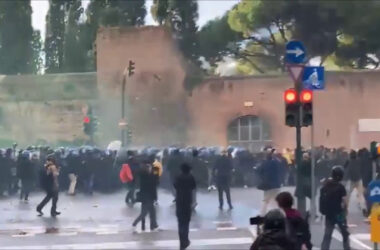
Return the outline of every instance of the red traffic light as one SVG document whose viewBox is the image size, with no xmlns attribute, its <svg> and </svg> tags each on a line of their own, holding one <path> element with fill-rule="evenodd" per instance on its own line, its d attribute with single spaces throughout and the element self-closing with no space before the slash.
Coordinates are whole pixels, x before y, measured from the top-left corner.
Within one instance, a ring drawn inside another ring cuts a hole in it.
<svg viewBox="0 0 380 250">
<path fill-rule="evenodd" d="M 86 116 L 85 116 L 83 120 L 83 123 L 87 124 L 90 123 L 90 117 Z"/>
<path fill-rule="evenodd" d="M 286 103 L 293 103 L 297 102 L 297 94 L 296 90 L 292 89 L 289 89 L 284 92 L 284 99 Z"/>
<path fill-rule="evenodd" d="M 300 99 L 302 103 L 311 103 L 313 98 L 313 92 L 310 90 L 305 89 L 301 91 Z"/>
</svg>

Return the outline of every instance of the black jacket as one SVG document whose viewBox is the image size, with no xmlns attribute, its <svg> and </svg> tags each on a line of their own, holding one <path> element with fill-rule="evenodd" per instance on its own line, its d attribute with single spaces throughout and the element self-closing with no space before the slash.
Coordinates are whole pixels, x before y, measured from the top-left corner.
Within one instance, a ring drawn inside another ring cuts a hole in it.
<svg viewBox="0 0 380 250">
<path fill-rule="evenodd" d="M 142 202 L 147 201 L 152 201 L 157 200 L 157 193 L 158 177 L 152 173 L 142 169 L 139 175 L 140 187 L 140 198 Z"/>
<path fill-rule="evenodd" d="M 231 158 L 227 156 L 223 155 L 221 155 L 216 159 L 214 167 L 214 174 L 216 175 L 217 179 L 222 178 L 230 177 L 232 173 L 233 165 Z"/>
<path fill-rule="evenodd" d="M 176 202 L 177 206 L 181 206 L 190 208 L 192 203 L 192 193 L 193 191 L 196 187 L 196 183 L 194 178 L 192 174 L 183 174 L 183 173 L 178 176 L 177 177 L 174 183 L 174 186 L 176 190 Z"/>
<path fill-rule="evenodd" d="M 259 235 L 254 242 L 251 247 L 250 250 L 294 250 L 296 249 L 296 245 L 287 235 L 285 231 L 281 230 L 267 230 L 269 231 L 264 231 L 263 234 Z"/>
</svg>

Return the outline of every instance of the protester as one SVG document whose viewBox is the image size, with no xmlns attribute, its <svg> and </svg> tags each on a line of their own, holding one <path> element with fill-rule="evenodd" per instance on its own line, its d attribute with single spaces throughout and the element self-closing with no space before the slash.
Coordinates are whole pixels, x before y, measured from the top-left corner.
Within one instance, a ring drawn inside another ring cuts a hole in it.
<svg viewBox="0 0 380 250">
<path fill-rule="evenodd" d="M 274 150 L 272 149 L 267 153 L 266 160 L 258 167 L 257 171 L 260 179 L 260 183 L 257 188 L 264 191 L 264 197 L 261 209 L 261 215 L 265 215 L 268 206 L 271 200 L 274 200 L 276 196 L 280 191 L 281 183 L 281 178 L 280 174 L 281 172 L 280 167 L 278 161 L 275 160 L 273 156 Z"/>
<path fill-rule="evenodd" d="M 292 207 L 294 202 L 292 195 L 288 192 L 281 192 L 276 196 L 276 200 L 280 208 L 284 211 L 286 215 L 287 225 L 287 230 L 288 236 L 294 240 L 296 244 L 296 248 L 293 250 L 298 250 L 305 249 L 312 250 L 311 235 L 308 223 L 302 216 L 300 212 Z"/>
<path fill-rule="evenodd" d="M 173 153 L 169 158 L 168 162 L 168 166 L 167 166 L 170 178 L 171 188 L 172 194 L 174 198 L 173 202 L 175 202 L 175 196 L 176 198 L 175 192 L 174 185 L 173 185 L 176 178 L 180 173 L 180 166 L 183 164 L 184 160 L 183 156 L 180 153 L 179 149 L 174 149 Z"/>
<path fill-rule="evenodd" d="M 189 237 L 188 239 L 190 221 L 191 217 L 193 200 L 193 193 L 196 188 L 196 184 L 195 179 L 190 172 L 191 168 L 188 164 L 183 164 L 181 167 L 182 173 L 177 177 L 175 181 L 174 186 L 176 190 L 176 214 L 178 221 L 178 230 L 180 242 L 180 249 L 186 249 L 190 244 Z"/>
<path fill-rule="evenodd" d="M 302 156 L 302 160 L 300 165 L 299 168 L 300 178 L 301 176 L 300 182 L 296 189 L 295 193 L 296 197 L 300 197 L 304 196 L 309 198 L 310 200 L 311 198 L 311 175 L 312 173 L 311 160 L 310 156 L 308 152 L 304 152 Z"/>
<path fill-rule="evenodd" d="M 29 195 L 33 187 L 35 178 L 35 170 L 30 158 L 30 153 L 27 151 L 25 151 L 20 155 L 19 156 L 17 164 L 17 176 L 20 180 L 21 181 L 21 185 L 20 200 L 24 200 L 26 202 L 28 201 Z"/>
<path fill-rule="evenodd" d="M 330 249 L 331 240 L 333 231 L 337 224 L 342 235 L 343 240 L 343 244 L 344 250 L 350 250 L 349 234 L 347 226 L 347 193 L 345 187 L 340 183 L 343 179 L 344 175 L 344 169 L 340 166 L 334 166 L 331 173 L 331 177 L 326 181 L 320 191 L 320 197 L 319 206 L 321 214 L 325 215 L 325 230 L 323 240 L 321 245 L 321 249 L 326 250 Z"/>
<path fill-rule="evenodd" d="M 48 156 L 47 161 L 42 172 L 40 177 L 41 179 L 42 187 L 46 193 L 45 197 L 37 207 L 36 209 L 40 216 L 44 215 L 43 214 L 42 210 L 47 203 L 52 199 L 51 216 L 55 217 L 61 213 L 57 211 L 57 206 L 59 187 L 58 179 L 59 173 L 59 169 L 56 165 L 55 160 L 52 156 Z"/>
<path fill-rule="evenodd" d="M 263 232 L 256 239 L 250 248 L 250 250 L 292 250 L 296 249 L 296 243 L 287 235 L 286 230 L 286 219 L 284 214 L 281 210 L 277 209 L 272 209 L 265 215 L 264 219 Z"/>
<path fill-rule="evenodd" d="M 223 150 L 220 155 L 216 160 L 214 167 L 214 174 L 216 177 L 216 181 L 219 199 L 219 209 L 222 210 L 223 208 L 224 202 L 223 195 L 225 192 L 226 196 L 227 202 L 229 206 L 229 209 L 233 209 L 232 203 L 231 200 L 230 188 L 232 175 L 232 170 L 233 168 L 231 159 L 227 154 L 227 150 Z"/>
<path fill-rule="evenodd" d="M 159 230 L 156 219 L 156 213 L 154 205 L 154 201 L 156 200 L 158 180 L 157 176 L 152 172 L 152 167 L 147 159 L 142 165 L 139 175 L 140 190 L 139 191 L 138 199 L 141 203 L 141 211 L 139 216 L 135 220 L 132 225 L 133 227 L 133 231 L 136 232 L 136 228 L 137 224 L 145 218 L 147 214 L 149 214 L 150 220 L 150 227 L 151 231 L 155 231 Z"/>
<path fill-rule="evenodd" d="M 355 150 L 351 150 L 349 157 L 350 157 L 348 163 L 347 161 L 346 170 L 347 179 L 349 182 L 349 189 L 347 197 L 347 209 L 348 209 L 350 197 L 354 189 L 358 190 L 357 191 L 357 198 L 359 202 L 360 207 L 364 216 L 366 217 L 367 215 L 367 210 L 366 203 L 364 197 L 364 191 L 362 179 L 362 173 L 361 161 L 357 158 L 357 154 Z"/>
</svg>

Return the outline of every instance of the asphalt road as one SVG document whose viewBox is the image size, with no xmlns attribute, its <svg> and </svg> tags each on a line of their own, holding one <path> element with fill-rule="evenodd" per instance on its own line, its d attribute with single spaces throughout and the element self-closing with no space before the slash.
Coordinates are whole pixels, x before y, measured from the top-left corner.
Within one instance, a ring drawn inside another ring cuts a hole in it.
<svg viewBox="0 0 380 250">
<path fill-rule="evenodd" d="M 169 193 L 161 190 L 159 194 L 159 204 L 157 208 L 158 223 L 163 231 L 157 232 L 132 232 L 131 224 L 138 214 L 140 209 L 138 204 L 132 209 L 124 204 L 125 191 L 108 194 L 101 194 L 97 193 L 90 197 L 79 194 L 74 197 L 67 196 L 61 192 L 57 209 L 63 213 L 56 219 L 48 217 L 50 207 L 46 207 L 44 211 L 46 215 L 38 218 L 35 207 L 42 198 L 43 193 L 33 193 L 29 203 L 20 202 L 16 197 L 0 199 L 0 250 L 9 249 L 164 249 L 178 249 L 178 240 L 175 210 L 171 203 L 173 199 Z M 226 209 L 222 211 L 218 210 L 217 192 L 198 191 L 198 206 L 192 218 L 190 236 L 192 243 L 190 249 L 248 249 L 256 235 L 256 229 L 249 225 L 249 217 L 257 215 L 259 210 L 262 197 L 262 192 L 255 189 L 234 188 L 232 194 L 234 209 L 230 211 Z M 372 249 L 372 245 L 369 239 L 369 225 L 364 222 L 353 196 L 349 220 L 351 234 L 351 243 L 354 249 Z M 317 222 L 312 225 L 313 242 L 318 250 L 323 234 L 322 222 Z M 342 249 L 340 234 L 335 232 L 331 249 Z"/>
</svg>

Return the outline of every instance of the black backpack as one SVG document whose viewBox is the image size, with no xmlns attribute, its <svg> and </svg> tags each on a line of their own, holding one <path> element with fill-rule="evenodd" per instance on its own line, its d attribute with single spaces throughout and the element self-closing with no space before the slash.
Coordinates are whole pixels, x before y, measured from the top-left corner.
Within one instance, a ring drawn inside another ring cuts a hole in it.
<svg viewBox="0 0 380 250">
<path fill-rule="evenodd" d="M 336 183 L 332 181 L 327 181 L 320 191 L 319 206 L 319 210 L 321 214 L 326 216 L 336 215 L 340 213 L 341 211 L 341 204 L 342 200 L 340 199 L 343 197 L 339 197 L 339 187 L 340 183 Z"/>
</svg>

